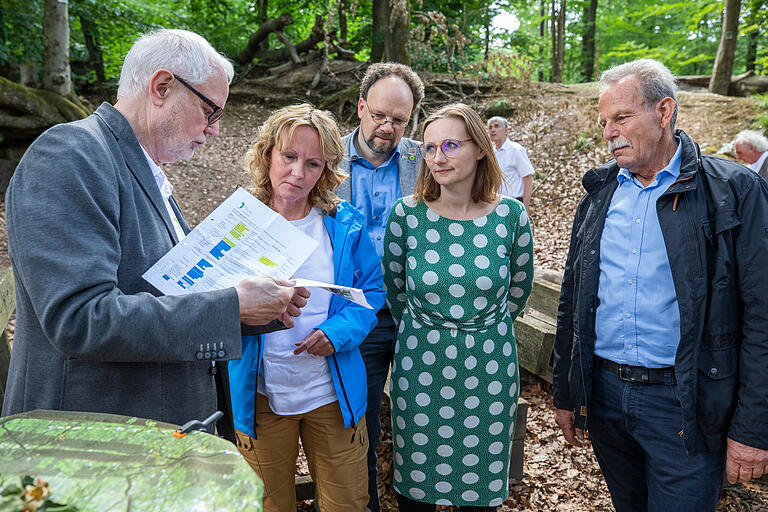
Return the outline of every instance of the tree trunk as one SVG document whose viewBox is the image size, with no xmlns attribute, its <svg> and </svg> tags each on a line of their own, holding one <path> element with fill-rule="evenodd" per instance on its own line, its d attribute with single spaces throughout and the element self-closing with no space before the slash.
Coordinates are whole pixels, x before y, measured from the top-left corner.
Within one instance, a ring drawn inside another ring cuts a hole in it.
<svg viewBox="0 0 768 512">
<path fill-rule="evenodd" d="M 81 15 L 79 18 L 82 32 L 89 57 L 90 64 L 96 75 L 98 84 L 102 84 L 106 81 L 104 65 L 102 52 L 95 29 L 90 20 Z"/>
<path fill-rule="evenodd" d="M 239 64 L 244 65 L 248 64 L 253 60 L 260 48 L 262 41 L 266 40 L 270 33 L 277 31 L 282 31 L 285 26 L 293 24 L 294 21 L 291 15 L 287 13 L 283 13 L 279 17 L 265 22 L 260 25 L 256 31 L 250 38 L 246 48 L 237 55 L 236 60 Z"/>
<path fill-rule="evenodd" d="M 345 0 L 338 0 L 338 15 L 339 21 L 340 41 L 346 41 L 348 36 L 347 29 L 347 24 L 346 7 Z"/>
<path fill-rule="evenodd" d="M 258 0 L 259 15 L 259 19 L 260 25 L 267 21 L 268 17 L 268 0 Z"/>
<path fill-rule="evenodd" d="M 30 87 L 34 88 L 38 86 L 38 66 L 33 63 L 20 65 L 20 78 L 19 82 L 26 87 Z"/>
<path fill-rule="evenodd" d="M 305 53 L 317 47 L 318 43 L 324 40 L 325 36 L 324 27 L 324 21 L 321 15 L 316 15 L 315 23 L 308 37 L 295 45 L 295 51 L 299 54 Z M 291 59 L 291 50 L 286 47 L 260 51 L 253 56 L 259 58 L 260 63 L 263 62 L 273 63 L 278 62 L 283 62 Z"/>
<path fill-rule="evenodd" d="M 596 32 L 595 27 L 596 15 L 598 0 L 589 0 L 589 4 L 585 5 L 584 16 L 584 30 L 582 38 L 582 78 L 585 83 L 593 80 L 595 55 L 595 36 Z"/>
<path fill-rule="evenodd" d="M 713 67 L 712 78 L 709 85 L 710 92 L 723 95 L 727 95 L 734 63 L 734 58 L 738 32 L 738 21 L 740 10 L 740 0 L 726 0 L 723 20 L 721 38 Z"/>
<path fill-rule="evenodd" d="M 597 35 L 595 55 L 593 66 L 593 76 L 592 80 L 596 82 L 599 78 L 600 72 L 599 66 L 600 52 L 601 43 L 602 29 Z"/>
<path fill-rule="evenodd" d="M 370 61 L 375 62 L 381 62 L 384 56 L 386 48 L 386 38 L 389 31 L 390 15 L 390 7 L 389 0 L 373 0 L 372 13 L 372 30 L 371 53 Z"/>
<path fill-rule="evenodd" d="M 539 54 L 539 59 L 538 82 L 544 82 L 544 75 L 543 62 L 545 61 L 544 56 L 545 45 L 546 25 L 545 17 L 546 11 L 546 0 L 540 0 L 540 11 L 539 34 L 540 39 Z"/>
<path fill-rule="evenodd" d="M 747 44 L 745 62 L 746 71 L 755 71 L 755 63 L 757 55 L 758 40 L 760 32 L 760 25 L 757 18 L 757 12 L 764 0 L 752 0 L 749 5 L 749 15 L 747 16 L 746 23 L 748 27 L 755 26 L 747 35 Z"/>
<path fill-rule="evenodd" d="M 551 38 L 551 45 L 552 49 L 551 54 L 551 69 L 550 82 L 554 82 L 558 81 L 556 78 L 558 64 L 557 49 L 557 19 L 556 0 L 551 0 L 550 34 Z"/>
<path fill-rule="evenodd" d="M 43 88 L 64 96 L 68 96 L 72 93 L 69 58 L 69 45 L 68 0 L 44 0 L 43 27 L 44 51 L 44 67 Z"/>
<path fill-rule="evenodd" d="M 553 31 L 553 43 L 555 47 L 553 50 L 553 61 L 552 82 L 561 83 L 563 79 L 564 59 L 564 44 L 565 14 L 566 0 L 560 0 L 560 6 L 556 16 L 556 24 Z M 555 22 L 555 0 L 553 0 L 553 25 Z"/>
<path fill-rule="evenodd" d="M 410 17 L 409 5 L 408 0 L 391 0 L 389 26 L 387 32 L 385 57 L 388 61 L 400 63 L 407 65 L 411 64 L 409 47 Z"/>
</svg>

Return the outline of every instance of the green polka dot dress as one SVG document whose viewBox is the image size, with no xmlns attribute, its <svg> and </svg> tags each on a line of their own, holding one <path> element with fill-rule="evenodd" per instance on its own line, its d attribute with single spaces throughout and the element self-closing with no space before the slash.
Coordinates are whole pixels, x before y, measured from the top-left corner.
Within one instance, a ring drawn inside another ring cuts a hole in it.
<svg viewBox="0 0 768 512">
<path fill-rule="evenodd" d="M 444 218 L 409 196 L 396 202 L 389 217 L 384 244 L 384 279 L 391 311 L 399 326 L 391 379 L 392 421 L 394 448 L 394 487 L 397 492 L 416 501 L 449 505 L 498 506 L 507 498 L 510 452 L 516 414 L 519 382 L 516 346 L 511 324 L 524 305 L 531 290 L 533 274 L 533 247 L 527 214 L 520 202 L 506 197 L 486 216 L 466 222 Z"/>
</svg>

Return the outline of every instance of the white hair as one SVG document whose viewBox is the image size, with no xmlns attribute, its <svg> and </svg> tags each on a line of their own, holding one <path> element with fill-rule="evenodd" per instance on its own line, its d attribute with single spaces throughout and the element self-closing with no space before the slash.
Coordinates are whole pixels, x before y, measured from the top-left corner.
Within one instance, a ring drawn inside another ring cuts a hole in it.
<svg viewBox="0 0 768 512">
<path fill-rule="evenodd" d="M 669 127 L 674 130 L 678 109 L 677 93 L 678 89 L 676 78 L 666 66 L 657 60 L 649 59 L 637 59 L 637 60 L 616 66 L 603 72 L 600 77 L 600 94 L 611 86 L 633 76 L 639 80 L 643 96 L 643 100 L 648 110 L 653 109 L 663 98 L 670 97 L 675 101 L 675 107 Z"/>
<path fill-rule="evenodd" d="M 489 128 L 491 124 L 495 122 L 500 122 L 503 126 L 505 129 L 509 127 L 508 120 L 500 116 L 494 116 L 487 120 L 487 125 Z"/>
<path fill-rule="evenodd" d="M 144 35 L 134 43 L 124 59 L 116 98 L 137 97 L 145 93 L 151 77 L 158 69 L 165 69 L 180 76 L 192 84 L 200 84 L 205 82 L 214 74 L 224 72 L 229 84 L 234 76 L 234 67 L 228 59 L 219 53 L 201 36 L 190 31 L 175 29 L 160 29 Z"/>
<path fill-rule="evenodd" d="M 737 134 L 733 141 L 733 145 L 745 143 L 754 147 L 755 151 L 760 153 L 768 151 L 768 139 L 760 131 L 754 130 L 743 130 Z"/>
</svg>

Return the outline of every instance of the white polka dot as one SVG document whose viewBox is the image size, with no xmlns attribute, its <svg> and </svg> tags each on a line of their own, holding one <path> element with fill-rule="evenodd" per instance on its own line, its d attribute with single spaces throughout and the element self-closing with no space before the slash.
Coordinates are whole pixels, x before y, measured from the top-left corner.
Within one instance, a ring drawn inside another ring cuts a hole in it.
<svg viewBox="0 0 768 512">
<path fill-rule="evenodd" d="M 453 264 L 449 266 L 449 272 L 452 276 L 457 277 L 463 277 L 465 273 L 465 269 L 462 265 L 458 264 Z"/>
<path fill-rule="evenodd" d="M 492 481 L 488 486 L 490 490 L 494 492 L 498 492 L 503 487 L 504 483 L 504 481 L 500 479 L 499 479 Z"/>
<path fill-rule="evenodd" d="M 413 435 L 413 442 L 418 445 L 421 446 L 426 445 L 428 442 L 428 438 L 425 434 L 421 433 L 417 433 Z"/>
<path fill-rule="evenodd" d="M 508 365 L 507 374 L 510 377 L 514 376 L 516 371 L 516 367 L 515 363 L 511 363 Z"/>
<path fill-rule="evenodd" d="M 454 433 L 454 431 L 452 427 L 445 425 L 444 425 L 439 428 L 438 429 L 438 434 L 442 437 L 446 439 L 453 437 Z"/>
<path fill-rule="evenodd" d="M 410 474 L 412 480 L 416 482 L 422 482 L 424 481 L 426 477 L 424 473 L 420 471 L 416 470 L 412 470 Z"/>
<path fill-rule="evenodd" d="M 511 343 L 507 342 L 505 342 L 502 348 L 502 352 L 504 356 L 508 357 L 511 355 L 512 351 L 512 347 Z"/>
<path fill-rule="evenodd" d="M 391 261 L 389 266 L 391 271 L 394 273 L 398 273 L 402 272 L 403 268 L 401 264 L 395 261 Z"/>
<path fill-rule="evenodd" d="M 443 388 L 442 386 L 440 393 L 442 398 L 449 400 L 454 398 L 456 394 L 454 389 L 452 387 L 448 386 L 444 386 Z"/>
<path fill-rule="evenodd" d="M 504 405 L 502 402 L 498 401 L 497 402 L 493 402 L 489 407 L 489 413 L 492 415 L 499 415 L 504 409 Z"/>
<path fill-rule="evenodd" d="M 435 486 L 436 491 L 443 493 L 447 493 L 451 491 L 453 489 L 452 488 L 451 484 L 447 482 L 441 481 L 442 482 L 438 482 Z"/>
<path fill-rule="evenodd" d="M 519 308 L 516 303 L 509 303 L 508 308 L 509 312 L 512 313 L 516 312 Z"/>
<path fill-rule="evenodd" d="M 446 505 L 450 506 L 452 505 L 452 501 L 448 499 L 440 498 L 441 499 L 437 499 L 435 504 L 438 505 Z"/>
<path fill-rule="evenodd" d="M 397 244 L 393 242 L 389 244 L 389 250 L 394 256 L 398 257 L 402 255 L 402 248 Z"/>
<path fill-rule="evenodd" d="M 461 496 L 463 500 L 470 502 L 472 502 L 476 501 L 479 497 L 478 493 L 476 491 L 468 490 L 463 492 Z"/>
<path fill-rule="evenodd" d="M 462 318 L 464 314 L 464 309 L 459 305 L 452 305 L 450 309 L 450 314 L 451 314 L 453 318 L 458 319 Z"/>
<path fill-rule="evenodd" d="M 427 335 L 426 337 L 427 341 L 431 344 L 434 344 L 438 342 L 440 337 L 439 332 L 435 330 L 430 330 Z"/>
<path fill-rule="evenodd" d="M 406 410 L 406 402 L 403 397 L 398 397 L 396 401 L 398 408 L 403 411 Z"/>
<path fill-rule="evenodd" d="M 498 362 L 494 360 L 487 362 L 485 369 L 488 374 L 492 375 L 496 373 L 498 371 L 499 367 Z"/>
<path fill-rule="evenodd" d="M 414 452 L 411 454 L 411 458 L 415 464 L 422 464 L 427 461 L 425 460 L 427 459 L 425 454 L 417 451 L 418 452 Z"/>
<path fill-rule="evenodd" d="M 415 400 L 418 405 L 424 407 L 428 405 L 431 401 L 430 396 L 425 393 L 421 393 L 417 394 Z"/>
<path fill-rule="evenodd" d="M 451 380 L 455 378 L 457 374 L 456 369 L 451 366 L 447 366 L 443 368 L 442 373 L 443 377 L 449 380 Z"/>
<path fill-rule="evenodd" d="M 414 487 L 414 488 L 409 489 L 409 493 L 411 497 L 418 500 L 424 498 L 426 493 L 422 490 Z"/>
<path fill-rule="evenodd" d="M 439 220 L 439 215 L 430 209 L 427 209 L 426 215 L 427 219 L 433 222 L 435 222 Z"/>
<path fill-rule="evenodd" d="M 394 210 L 397 216 L 401 217 L 405 216 L 405 212 L 403 207 L 402 202 L 399 202 L 395 205 Z"/>
<path fill-rule="evenodd" d="M 393 281 L 394 284 L 396 288 L 401 289 L 404 285 L 404 284 L 403 280 L 399 278 L 395 278 Z"/>
<path fill-rule="evenodd" d="M 514 396 L 517 392 L 517 385 L 514 381 L 510 386 L 510 396 Z"/>
<path fill-rule="evenodd" d="M 425 254 L 425 259 L 428 263 L 433 264 L 437 263 L 438 262 L 440 258 L 438 252 L 430 249 L 431 250 L 426 251 Z"/>
<path fill-rule="evenodd" d="M 401 429 L 401 430 L 405 428 L 405 422 L 404 418 L 400 416 L 396 416 L 396 423 L 399 429 Z"/>
<path fill-rule="evenodd" d="M 519 266 L 523 266 L 527 264 L 530 258 L 530 257 L 529 253 L 523 253 L 517 258 L 516 263 Z"/>
<path fill-rule="evenodd" d="M 433 380 L 432 375 L 427 372 L 423 372 L 419 375 L 418 379 L 420 384 L 424 386 L 428 386 L 431 384 Z"/>
<path fill-rule="evenodd" d="M 465 336 L 465 345 L 467 348 L 471 348 L 473 347 L 475 343 L 474 336 L 473 336 L 469 334 Z"/>
<path fill-rule="evenodd" d="M 428 285 L 433 285 L 438 282 L 438 277 L 436 273 L 435 272 L 430 270 L 425 272 L 422 277 L 423 282 Z"/>
<path fill-rule="evenodd" d="M 489 502 L 489 506 L 492 507 L 497 507 L 501 505 L 504 501 L 505 500 L 499 497 L 493 499 Z"/>
<path fill-rule="evenodd" d="M 478 475 L 476 473 L 470 472 L 469 473 L 465 473 L 462 477 L 462 481 L 466 484 L 476 484 L 479 479 Z"/>
<path fill-rule="evenodd" d="M 489 339 L 484 342 L 483 347 L 483 352 L 487 354 L 491 354 L 493 351 L 495 347 L 494 341 L 490 339 Z"/>
<path fill-rule="evenodd" d="M 508 271 L 507 267 L 504 265 L 503 265 L 499 267 L 499 276 L 503 279 L 505 279 L 507 275 Z"/>
<path fill-rule="evenodd" d="M 463 226 L 457 223 L 451 223 L 448 228 L 450 233 L 455 236 L 460 236 L 464 233 L 464 229 Z"/>
<path fill-rule="evenodd" d="M 490 445 L 488 451 L 492 454 L 496 455 L 500 453 L 501 453 L 504 448 L 504 443 L 500 442 L 495 442 Z"/>
<path fill-rule="evenodd" d="M 510 209 L 508 205 L 503 203 L 500 203 L 496 209 L 496 213 L 500 216 L 503 217 L 507 216 L 510 212 Z"/>
<path fill-rule="evenodd" d="M 402 230 L 401 226 L 397 223 L 396 222 L 392 222 L 389 226 L 390 230 L 393 235 L 397 237 L 401 237 L 402 235 Z"/>
<path fill-rule="evenodd" d="M 496 226 L 496 232 L 499 237 L 504 238 L 507 236 L 507 231 L 506 227 L 502 224 L 500 224 Z"/>
<path fill-rule="evenodd" d="M 470 396 L 465 399 L 464 404 L 467 409 L 472 409 L 477 408 L 480 402 L 479 398 L 476 396 Z"/>
<path fill-rule="evenodd" d="M 413 360 L 409 357 L 407 356 L 402 359 L 401 364 L 402 369 L 407 371 L 411 369 L 413 365 Z"/>
<path fill-rule="evenodd" d="M 474 376 L 469 376 L 465 381 L 465 387 L 470 390 L 474 389 L 478 386 L 479 382 L 478 378 Z"/>
<path fill-rule="evenodd" d="M 497 325 L 497 330 L 499 334 L 499 335 L 504 336 L 507 334 L 508 328 L 506 322 L 502 322 Z"/>
<path fill-rule="evenodd" d="M 446 356 L 450 359 L 455 359 L 457 356 L 457 349 L 455 345 L 450 345 L 446 348 L 445 352 Z"/>
<path fill-rule="evenodd" d="M 496 435 L 500 434 L 503 430 L 505 425 L 501 422 L 495 422 L 490 425 L 488 430 L 491 435 Z"/>
<path fill-rule="evenodd" d="M 523 210 L 520 215 L 519 225 L 520 227 L 524 227 L 528 222 L 528 216 L 527 211 Z"/>
<path fill-rule="evenodd" d="M 415 198 L 412 196 L 407 196 L 403 198 L 402 199 L 402 203 L 411 208 L 415 207 L 417 203 L 416 202 Z"/>
<path fill-rule="evenodd" d="M 411 350 L 415 349 L 418 344 L 418 342 L 416 336 L 409 336 L 406 341 L 406 346 Z"/>
<path fill-rule="evenodd" d="M 441 475 L 447 475 L 451 473 L 452 472 L 452 468 L 449 464 L 441 463 L 436 466 L 436 472 Z"/>
<path fill-rule="evenodd" d="M 404 461 L 402 456 L 400 453 L 396 453 L 395 456 L 395 460 L 397 465 L 402 465 Z"/>
<path fill-rule="evenodd" d="M 498 257 L 506 259 L 507 257 L 507 250 L 505 246 L 503 245 L 499 245 L 496 250 Z"/>
<path fill-rule="evenodd" d="M 510 296 L 516 298 L 520 298 L 524 295 L 524 291 L 520 288 L 516 287 L 512 287 L 509 292 Z"/>
<path fill-rule="evenodd" d="M 435 243 L 439 241 L 440 240 L 440 236 L 438 232 L 434 229 L 429 229 L 425 234 L 426 239 L 430 242 Z"/>
<path fill-rule="evenodd" d="M 424 296 L 425 299 L 430 303 L 434 305 L 436 305 L 440 303 L 440 299 L 439 295 L 433 292 L 427 292 Z"/>
<path fill-rule="evenodd" d="M 481 290 L 488 290 L 492 287 L 492 282 L 490 278 L 486 276 L 482 276 L 478 278 L 477 277 L 476 283 L 475 281 L 477 287 Z"/>
<path fill-rule="evenodd" d="M 492 381 L 488 386 L 488 392 L 492 395 L 496 395 L 500 393 L 502 389 L 502 384 L 498 381 Z"/>
<path fill-rule="evenodd" d="M 487 257 L 483 255 L 478 255 L 474 260 L 475 266 L 481 269 L 485 269 L 489 267 L 490 262 L 488 258 Z"/>
<path fill-rule="evenodd" d="M 474 307 L 479 310 L 482 310 L 487 306 L 488 302 L 486 298 L 481 296 L 480 296 L 476 298 L 475 298 L 473 302 Z"/>
<path fill-rule="evenodd" d="M 399 471 L 400 470 L 395 469 L 394 472 L 394 478 L 396 482 L 402 482 L 402 477 Z"/>
<path fill-rule="evenodd" d="M 415 283 L 412 277 L 413 276 L 407 276 L 408 291 L 409 290 L 415 290 Z M 414 301 L 416 300 L 414 297 Z"/>
<path fill-rule="evenodd" d="M 441 418 L 446 419 L 451 419 L 455 414 L 455 412 L 453 408 L 449 406 L 444 406 L 439 409 L 439 414 Z"/>
<path fill-rule="evenodd" d="M 463 457 L 462 461 L 465 466 L 474 466 L 479 463 L 479 458 L 477 455 L 473 454 L 468 454 Z"/>
<path fill-rule="evenodd" d="M 398 446 L 398 447 L 403 448 L 404 446 L 404 440 L 400 434 L 397 434 L 395 437 L 395 441 Z"/>
<path fill-rule="evenodd" d="M 469 415 L 471 416 L 466 417 L 464 421 L 464 426 L 468 428 L 474 428 L 478 426 L 480 421 L 478 417 L 473 415 Z"/>
<path fill-rule="evenodd" d="M 488 468 L 491 473 L 498 473 L 503 470 L 505 464 L 501 461 L 495 461 L 490 464 Z"/>
<path fill-rule="evenodd" d="M 431 365 L 435 362 L 436 358 L 433 352 L 429 351 L 425 351 L 423 355 L 422 356 L 422 361 L 426 364 Z"/>
<path fill-rule="evenodd" d="M 484 216 L 473 220 L 473 222 L 476 226 L 481 227 L 485 226 L 485 225 L 487 222 L 487 216 Z"/>
<path fill-rule="evenodd" d="M 452 284 L 449 288 L 449 293 L 453 296 L 458 298 L 464 296 L 465 292 L 465 288 L 461 285 L 457 284 Z"/>
<path fill-rule="evenodd" d="M 398 380 L 398 385 L 400 389 L 404 391 L 408 389 L 409 385 L 408 380 L 404 377 L 400 377 Z"/>
<path fill-rule="evenodd" d="M 408 215 L 406 218 L 407 225 L 412 229 L 417 227 L 418 226 L 418 222 L 417 218 L 413 215 Z"/>
<path fill-rule="evenodd" d="M 530 242 L 531 238 L 530 233 L 525 232 L 527 233 L 524 233 L 519 237 L 517 242 L 518 246 L 522 247 L 526 247 Z"/>
<path fill-rule="evenodd" d="M 437 454 L 443 457 L 449 457 L 453 455 L 453 448 L 449 445 L 443 444 L 437 447 Z"/>
<path fill-rule="evenodd" d="M 475 247 L 480 248 L 484 248 L 487 244 L 487 238 L 485 235 L 479 234 L 473 238 L 473 243 Z"/>
<path fill-rule="evenodd" d="M 516 282 L 520 282 L 526 279 L 527 275 L 525 271 L 519 271 L 512 277 L 512 281 Z"/>
<path fill-rule="evenodd" d="M 467 369 L 472 370 L 477 364 L 477 359 L 473 356 L 469 356 L 465 361 L 465 366 Z"/>
<path fill-rule="evenodd" d="M 464 250 L 463 246 L 457 243 L 455 243 L 450 245 L 449 250 L 450 254 L 455 257 L 459 257 L 463 256 L 465 251 Z"/>
</svg>

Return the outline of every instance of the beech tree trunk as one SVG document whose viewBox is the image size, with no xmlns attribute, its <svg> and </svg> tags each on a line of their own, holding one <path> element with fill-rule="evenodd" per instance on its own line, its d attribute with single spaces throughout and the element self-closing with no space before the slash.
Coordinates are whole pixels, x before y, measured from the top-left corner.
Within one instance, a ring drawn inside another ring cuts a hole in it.
<svg viewBox="0 0 768 512">
<path fill-rule="evenodd" d="M 584 16 L 584 29 L 582 37 L 582 68 L 581 72 L 583 81 L 586 82 L 592 81 L 594 68 L 595 54 L 595 38 L 596 32 L 595 25 L 598 0 L 589 0 L 589 3 L 585 5 Z"/>
<path fill-rule="evenodd" d="M 739 0 L 726 0 L 723 20 L 721 37 L 713 68 L 712 76 L 709 86 L 709 91 L 716 94 L 727 95 L 734 63 L 734 58 L 738 33 L 738 25 L 741 1 Z"/>
<path fill-rule="evenodd" d="M 371 62 L 380 62 L 384 57 L 386 49 L 386 40 L 390 22 L 390 5 L 389 0 L 373 0 L 372 13 L 372 30 L 371 53 Z"/>
<path fill-rule="evenodd" d="M 347 21 L 346 10 L 347 6 L 344 0 L 339 0 L 338 5 L 339 30 L 340 34 L 340 41 L 347 41 Z"/>
<path fill-rule="evenodd" d="M 44 65 L 43 88 L 63 96 L 68 96 L 72 93 L 69 58 L 69 46 L 70 36 L 68 20 L 68 0 L 44 0 L 43 27 L 44 51 Z"/>
<path fill-rule="evenodd" d="M 386 36 L 386 49 L 385 56 L 388 61 L 410 65 L 411 62 L 409 48 L 410 13 L 408 0 L 391 0 L 389 24 Z"/>
<path fill-rule="evenodd" d="M 564 42 L 565 16 L 566 0 L 560 0 L 559 10 L 555 15 L 555 8 L 556 0 L 553 0 L 553 18 L 552 22 L 554 27 L 553 34 L 553 59 L 552 82 L 560 83 L 563 79 L 564 57 Z"/>
<path fill-rule="evenodd" d="M 545 19 L 546 9 L 546 0 L 540 0 L 540 16 L 541 20 L 539 24 L 539 31 L 540 43 L 539 52 L 540 62 L 544 63 L 544 53 L 546 44 L 545 40 L 546 30 L 546 23 Z M 540 63 L 537 77 L 539 82 L 544 82 L 544 71 L 542 65 Z"/>
<path fill-rule="evenodd" d="M 236 60 L 239 64 L 244 65 L 249 64 L 259 52 L 262 42 L 266 40 L 270 33 L 278 31 L 282 31 L 285 26 L 295 23 L 292 17 L 289 13 L 282 13 L 279 17 L 262 23 L 250 38 L 248 43 L 244 49 L 237 55 Z"/>
<path fill-rule="evenodd" d="M 100 46 L 95 28 L 90 20 L 81 15 L 79 18 L 82 32 L 88 53 L 91 66 L 96 75 L 98 83 L 103 84 L 106 80 L 102 51 Z"/>
</svg>

